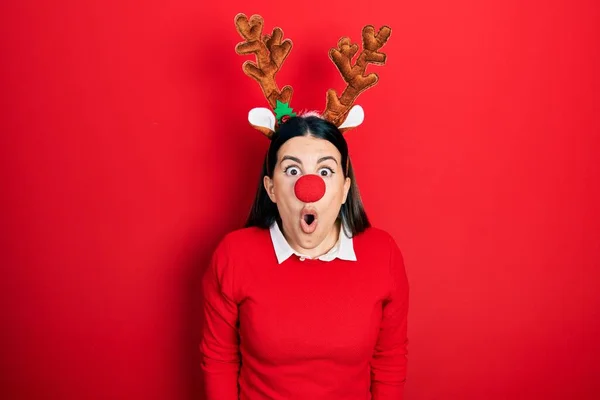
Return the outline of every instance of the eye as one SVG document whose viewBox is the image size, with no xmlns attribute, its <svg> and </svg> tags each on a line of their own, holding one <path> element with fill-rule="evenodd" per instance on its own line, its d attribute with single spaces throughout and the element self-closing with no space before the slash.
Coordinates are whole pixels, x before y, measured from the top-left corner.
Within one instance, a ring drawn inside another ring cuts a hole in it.
<svg viewBox="0 0 600 400">
<path fill-rule="evenodd" d="M 289 166 L 284 169 L 284 173 L 289 176 L 296 176 L 300 175 L 300 169 L 297 167 L 293 166 Z"/>
<path fill-rule="evenodd" d="M 318 175 L 322 176 L 323 177 L 328 177 L 333 175 L 334 173 L 332 169 L 327 167 L 325 167 L 318 170 Z"/>
</svg>

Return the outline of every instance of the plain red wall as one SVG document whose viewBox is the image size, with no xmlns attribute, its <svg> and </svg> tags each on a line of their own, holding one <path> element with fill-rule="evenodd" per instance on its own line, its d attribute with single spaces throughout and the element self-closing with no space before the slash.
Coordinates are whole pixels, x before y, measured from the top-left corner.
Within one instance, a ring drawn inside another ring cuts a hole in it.
<svg viewBox="0 0 600 400">
<path fill-rule="evenodd" d="M 254 7 L 238 0 L 208 3 L 198 0 L 96 2 L 23 0 L 1 3 L 1 244 L 1 398 L 9 399 L 200 399 L 198 344 L 200 309 L 198 280 L 212 249 L 223 234 L 242 225 L 251 202 L 267 141 L 245 122 L 248 109 L 266 104 L 256 83 L 242 74 L 233 19 L 236 12 L 262 13 L 269 29 L 278 24 L 296 44 L 277 81 L 295 86 L 294 108 L 323 109 L 327 87 L 343 88 L 341 80 L 326 53 L 343 34 L 359 40 L 363 24 L 391 25 L 387 66 L 369 68 L 380 74 L 380 84 L 359 97 L 367 113 L 364 125 L 347 135 L 364 200 L 374 224 L 391 232 L 404 252 L 411 287 L 409 376 L 406 391 L 408 400 L 600 399 L 600 326 L 598 285 L 600 276 L 600 147 L 600 7 L 596 1 L 498 2 L 453 1 L 389 2 L 387 6 L 347 5 L 342 2 L 258 2 Z"/>
</svg>

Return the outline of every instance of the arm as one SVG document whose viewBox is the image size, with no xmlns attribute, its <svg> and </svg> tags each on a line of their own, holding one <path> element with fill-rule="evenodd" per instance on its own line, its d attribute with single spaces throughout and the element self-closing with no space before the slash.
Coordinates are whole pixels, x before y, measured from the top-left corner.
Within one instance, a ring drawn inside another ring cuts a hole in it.
<svg viewBox="0 0 600 400">
<path fill-rule="evenodd" d="M 382 319 L 379 334 L 371 362 L 371 388 L 372 400 L 399 400 L 403 399 L 404 384 L 406 379 L 407 353 L 407 323 L 408 301 L 408 284 L 402 255 L 394 240 L 390 237 L 391 254 L 390 259 L 390 274 L 391 286 L 388 298 L 384 301 Z"/>
<path fill-rule="evenodd" d="M 201 365 L 204 375 L 205 400 L 238 400 L 238 375 L 240 366 L 239 345 L 239 338 L 237 329 L 238 313 L 238 308 L 233 295 L 233 287 L 234 281 L 233 270 L 225 243 L 221 242 L 213 254 L 210 265 L 203 278 L 202 284 L 204 301 L 203 305 L 204 321 L 202 337 L 200 346 L 201 356 Z"/>
</svg>

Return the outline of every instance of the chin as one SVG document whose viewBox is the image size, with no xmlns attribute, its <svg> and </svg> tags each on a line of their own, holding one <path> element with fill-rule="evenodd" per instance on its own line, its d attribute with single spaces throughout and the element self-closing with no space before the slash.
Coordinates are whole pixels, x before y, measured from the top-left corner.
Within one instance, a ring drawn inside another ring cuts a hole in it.
<svg viewBox="0 0 600 400">
<path fill-rule="evenodd" d="M 319 226 L 314 232 L 309 234 L 305 233 L 300 229 L 299 235 L 300 242 L 303 248 L 313 248 L 319 245 L 325 240 L 329 233 L 329 229 L 324 229 L 324 226 Z"/>
<path fill-rule="evenodd" d="M 305 233 L 300 229 L 298 235 L 298 240 L 299 244 L 302 248 L 309 249 L 315 248 L 317 246 L 322 242 L 323 236 L 318 230 L 314 232 L 309 234 Z"/>
</svg>

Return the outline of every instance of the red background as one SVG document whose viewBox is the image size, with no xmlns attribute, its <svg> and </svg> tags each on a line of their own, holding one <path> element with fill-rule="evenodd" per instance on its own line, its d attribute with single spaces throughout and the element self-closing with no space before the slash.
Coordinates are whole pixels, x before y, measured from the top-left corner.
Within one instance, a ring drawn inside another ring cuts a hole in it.
<svg viewBox="0 0 600 400">
<path fill-rule="evenodd" d="M 232 21 L 236 12 L 262 13 L 269 29 L 279 24 L 295 45 L 277 81 L 295 86 L 294 108 L 323 109 L 327 87 L 342 88 L 342 82 L 326 53 L 342 34 L 359 41 L 363 24 L 389 24 L 394 30 L 387 47 L 388 65 L 369 69 L 380 73 L 380 84 L 358 98 L 366 111 L 365 124 L 347 136 L 367 210 L 374 224 L 391 232 L 404 252 L 411 287 L 410 358 L 406 399 L 600 399 L 599 335 L 600 199 L 599 135 L 600 7 L 596 1 L 549 0 L 542 5 L 516 0 L 493 2 L 427 0 L 369 7 L 363 3 L 263 1 L 252 7 L 240 1 L 106 1 L 102 2 L 22 0 L 0 5 L 1 80 L 1 244 L 1 398 L 11 399 L 200 399 L 197 345 L 200 325 L 198 279 L 213 248 L 223 234 L 242 225 L 251 202 L 267 141 L 245 122 L 248 109 L 267 105 L 255 83 L 240 71 L 244 58 L 233 53 L 239 38 Z"/>
</svg>

